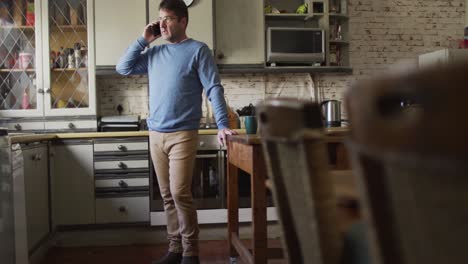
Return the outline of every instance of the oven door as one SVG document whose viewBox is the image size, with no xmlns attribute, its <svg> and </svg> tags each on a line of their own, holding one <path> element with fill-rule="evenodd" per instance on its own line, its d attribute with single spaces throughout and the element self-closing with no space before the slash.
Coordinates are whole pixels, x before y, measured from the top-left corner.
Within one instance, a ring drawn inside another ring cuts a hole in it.
<svg viewBox="0 0 468 264">
<path fill-rule="evenodd" d="M 194 167 L 192 179 L 192 193 L 194 200 L 197 209 L 218 209 L 223 208 L 225 188 L 225 161 L 224 163 L 225 153 L 223 150 L 199 150 L 196 157 Z M 160 193 L 156 175 L 152 165 L 151 174 L 151 211 L 163 211 L 164 209 L 162 199 Z"/>
</svg>

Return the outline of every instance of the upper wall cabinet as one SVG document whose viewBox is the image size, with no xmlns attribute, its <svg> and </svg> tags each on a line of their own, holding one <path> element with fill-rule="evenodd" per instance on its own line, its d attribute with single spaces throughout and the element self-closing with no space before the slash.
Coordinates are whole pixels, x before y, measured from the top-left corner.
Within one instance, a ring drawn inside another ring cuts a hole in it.
<svg viewBox="0 0 468 264">
<path fill-rule="evenodd" d="M 146 24 L 146 4 L 147 0 L 136 0 L 132 1 L 124 0 L 99 0 L 95 2 L 95 30 L 96 52 L 96 66 L 109 66 L 116 65 L 120 57 L 131 43 L 135 41 L 142 33 Z"/>
<path fill-rule="evenodd" d="M 10 0 L 0 2 L 0 117 L 34 117 L 92 115 L 96 115 L 95 90 L 94 51 L 93 27 L 94 19 L 93 12 L 94 0 L 34 0 Z"/>
<path fill-rule="evenodd" d="M 16 0 L 17 1 L 0 1 L 0 117 L 21 116 L 41 116 L 44 112 L 44 98 L 43 71 L 41 63 L 43 54 L 41 49 L 42 27 L 40 1 L 28 2 Z"/>
<path fill-rule="evenodd" d="M 194 0 L 188 9 L 189 17 L 189 21 L 187 29 L 187 36 L 196 40 L 206 43 L 210 49 L 214 50 L 214 34 L 213 13 L 214 11 L 213 0 Z M 149 21 L 156 21 L 159 17 L 159 5 L 162 0 L 150 0 L 149 3 Z M 161 44 L 166 42 L 160 38 L 153 43 L 156 44 Z"/>
<path fill-rule="evenodd" d="M 264 64 L 264 23 L 262 15 L 263 13 L 263 1 L 241 0 L 216 0 L 216 58 L 218 64 Z"/>
</svg>

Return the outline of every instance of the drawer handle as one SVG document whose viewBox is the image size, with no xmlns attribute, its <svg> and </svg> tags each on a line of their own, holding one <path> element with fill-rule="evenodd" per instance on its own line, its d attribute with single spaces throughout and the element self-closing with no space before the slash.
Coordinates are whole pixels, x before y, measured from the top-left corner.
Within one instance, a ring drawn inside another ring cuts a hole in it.
<svg viewBox="0 0 468 264">
<path fill-rule="evenodd" d="M 127 210 L 125 206 L 121 206 L 118 208 L 119 212 L 123 213 L 127 212 Z"/>
<path fill-rule="evenodd" d="M 121 162 L 119 162 L 118 167 L 122 169 L 126 169 L 127 167 L 127 165 L 125 163 Z"/>
<path fill-rule="evenodd" d="M 18 131 L 22 130 L 22 128 L 20 124 L 16 124 L 15 123 L 14 128 Z"/>
<path fill-rule="evenodd" d="M 119 145 L 118 148 L 118 150 L 123 151 L 127 151 L 127 147 L 123 145 Z"/>
<path fill-rule="evenodd" d="M 74 129 L 76 127 L 73 123 L 69 123 L 68 126 L 70 129 Z"/>
<path fill-rule="evenodd" d="M 121 180 L 120 180 L 118 184 L 121 188 L 127 188 L 128 186 L 128 185 L 125 181 Z"/>
</svg>

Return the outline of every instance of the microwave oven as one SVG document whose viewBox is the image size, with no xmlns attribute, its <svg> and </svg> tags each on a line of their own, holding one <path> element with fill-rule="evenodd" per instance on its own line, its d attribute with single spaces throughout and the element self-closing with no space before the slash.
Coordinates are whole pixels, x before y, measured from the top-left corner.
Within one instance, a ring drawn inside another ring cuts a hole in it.
<svg viewBox="0 0 468 264">
<path fill-rule="evenodd" d="M 267 49 L 266 53 L 268 63 L 273 64 L 279 63 L 292 64 L 296 63 L 301 64 L 312 64 L 323 63 L 325 60 L 325 37 L 324 30 L 319 28 L 280 27 L 269 27 L 267 30 Z"/>
</svg>

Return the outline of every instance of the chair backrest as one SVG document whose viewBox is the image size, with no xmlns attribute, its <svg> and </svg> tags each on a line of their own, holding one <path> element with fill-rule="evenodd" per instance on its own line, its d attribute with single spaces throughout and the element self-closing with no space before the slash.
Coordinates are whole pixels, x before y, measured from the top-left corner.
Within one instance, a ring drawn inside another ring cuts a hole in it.
<svg viewBox="0 0 468 264">
<path fill-rule="evenodd" d="M 363 209 L 368 223 L 374 263 L 393 264 L 405 264 L 422 263 L 427 264 L 468 263 L 468 170 L 468 125 L 463 119 L 467 112 L 464 100 L 468 97 L 468 64 L 428 69 L 421 71 L 362 81 L 347 91 L 345 103 L 347 107 L 351 130 L 348 148 L 351 152 L 352 166 L 355 174 L 360 179 L 363 190 L 364 203 Z"/>
<path fill-rule="evenodd" d="M 266 101 L 257 108 L 257 113 L 259 121 L 268 174 L 273 183 L 273 195 L 283 233 L 283 245 L 286 249 L 287 258 L 291 264 L 309 263 L 320 264 L 337 264 L 340 256 L 342 240 L 337 227 L 336 210 L 336 201 L 333 188 L 333 180 L 328 175 L 328 153 L 323 131 L 320 110 L 319 106 L 315 103 L 284 99 L 273 99 Z"/>
</svg>

